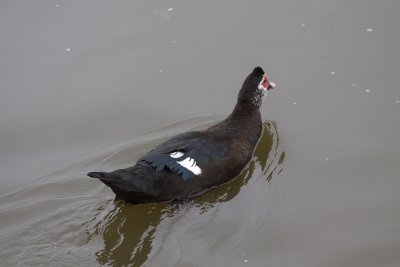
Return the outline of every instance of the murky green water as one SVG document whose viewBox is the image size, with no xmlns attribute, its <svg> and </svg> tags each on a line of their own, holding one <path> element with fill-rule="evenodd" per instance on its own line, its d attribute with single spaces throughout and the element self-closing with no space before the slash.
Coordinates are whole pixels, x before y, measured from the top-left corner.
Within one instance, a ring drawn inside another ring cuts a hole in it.
<svg viewBox="0 0 400 267">
<path fill-rule="evenodd" d="M 132 1 L 119 2 L 99 1 L 5 1 L 0 4 L 0 166 L 0 266 L 296 266 L 399 266 L 400 261 L 400 91 L 398 79 L 400 68 L 399 2 L 363 0 L 341 1 L 272 1 L 220 2 Z M 223 119 L 231 110 L 243 79 L 257 65 L 261 65 L 278 87 L 267 95 L 263 106 L 264 132 L 253 158 L 238 178 L 187 203 L 139 205 L 134 206 L 115 200 L 112 192 L 98 181 L 84 176 L 91 170 L 111 170 L 131 165 L 145 152 L 175 134 L 204 127 Z"/>
</svg>

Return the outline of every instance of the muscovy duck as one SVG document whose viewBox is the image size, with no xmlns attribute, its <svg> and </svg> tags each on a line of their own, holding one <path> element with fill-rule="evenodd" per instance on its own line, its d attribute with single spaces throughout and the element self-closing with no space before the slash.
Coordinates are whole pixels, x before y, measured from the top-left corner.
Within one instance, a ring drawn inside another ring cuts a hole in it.
<svg viewBox="0 0 400 267">
<path fill-rule="evenodd" d="M 275 87 L 274 83 L 270 82 L 261 67 L 256 67 L 245 80 L 239 92 L 236 105 L 230 115 L 224 120 L 202 131 L 193 131 L 180 134 L 166 141 L 140 158 L 134 166 L 109 172 L 89 172 L 88 176 L 99 179 L 113 190 L 117 197 L 126 201 L 137 204 L 158 202 L 190 198 L 200 194 L 208 189 L 226 182 L 236 177 L 251 159 L 253 152 L 262 132 L 262 123 L 259 109 L 262 103 L 262 97 L 271 89 Z"/>
</svg>

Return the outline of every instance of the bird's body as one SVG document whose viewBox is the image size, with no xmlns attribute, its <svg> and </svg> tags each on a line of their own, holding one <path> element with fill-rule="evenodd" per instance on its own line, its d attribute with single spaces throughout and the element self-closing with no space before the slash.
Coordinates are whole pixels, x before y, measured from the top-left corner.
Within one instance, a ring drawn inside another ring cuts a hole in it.
<svg viewBox="0 0 400 267">
<path fill-rule="evenodd" d="M 254 149 L 261 134 L 262 128 L 261 115 L 259 110 L 262 95 L 269 89 L 273 88 L 269 83 L 261 68 L 257 67 L 248 77 L 244 83 L 238 97 L 238 101 L 231 115 L 221 122 L 205 130 L 188 132 L 173 137 L 141 157 L 133 167 L 118 170 L 111 172 L 92 172 L 87 175 L 91 177 L 98 178 L 105 184 L 110 187 L 119 198 L 132 203 L 147 203 L 181 199 L 197 195 L 212 187 L 226 182 L 237 176 L 251 158 Z M 246 88 L 256 86 L 257 88 Z"/>
</svg>

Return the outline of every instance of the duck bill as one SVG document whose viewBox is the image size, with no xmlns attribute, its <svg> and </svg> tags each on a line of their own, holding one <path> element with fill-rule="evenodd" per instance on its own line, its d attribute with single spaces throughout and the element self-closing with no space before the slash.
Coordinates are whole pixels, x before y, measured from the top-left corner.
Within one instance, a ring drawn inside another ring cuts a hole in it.
<svg viewBox="0 0 400 267">
<path fill-rule="evenodd" d="M 277 85 L 273 82 L 270 82 L 268 87 L 267 90 L 270 90 L 275 88 L 276 86 Z"/>
</svg>

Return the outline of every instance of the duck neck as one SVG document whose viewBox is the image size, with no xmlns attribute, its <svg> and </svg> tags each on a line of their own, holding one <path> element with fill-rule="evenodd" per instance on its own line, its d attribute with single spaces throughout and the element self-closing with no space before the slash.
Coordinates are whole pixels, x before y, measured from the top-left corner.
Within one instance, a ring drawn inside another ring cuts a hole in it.
<svg viewBox="0 0 400 267">
<path fill-rule="evenodd" d="M 208 131 L 212 132 L 225 138 L 228 136 L 232 137 L 241 138 L 248 141 L 248 143 L 251 146 L 255 144 L 259 138 L 262 130 L 262 126 L 261 113 L 257 107 L 256 109 L 254 105 L 250 106 L 250 105 L 238 102 L 230 115 L 226 119 L 215 125 L 210 127 Z"/>
<path fill-rule="evenodd" d="M 224 135 L 230 134 L 235 137 L 242 138 L 240 139 L 246 140 L 247 144 L 252 148 L 257 142 L 261 134 L 262 130 L 262 123 L 260 110 L 253 105 L 238 102 L 235 107 L 231 114 L 221 123 L 222 128 L 227 128 L 231 130 L 228 133 L 224 131 Z"/>
<path fill-rule="evenodd" d="M 257 108 L 254 104 L 246 102 L 242 102 L 238 101 L 229 117 L 231 117 L 237 119 L 243 118 L 248 119 L 252 117 L 259 117 L 261 121 L 261 116 L 258 106 Z"/>
<path fill-rule="evenodd" d="M 238 102 L 235 107 L 231 114 L 226 118 L 225 122 L 230 128 L 235 128 L 237 133 L 244 132 L 251 132 L 255 130 L 258 132 L 257 128 L 261 127 L 262 122 L 261 119 L 261 114 L 258 108 L 248 103 L 244 103 Z"/>
</svg>

